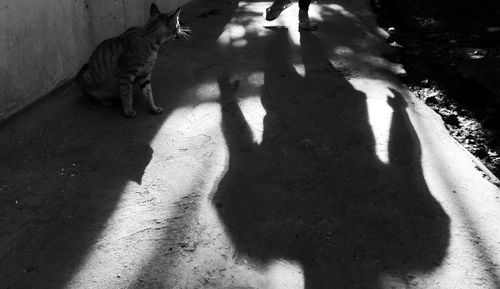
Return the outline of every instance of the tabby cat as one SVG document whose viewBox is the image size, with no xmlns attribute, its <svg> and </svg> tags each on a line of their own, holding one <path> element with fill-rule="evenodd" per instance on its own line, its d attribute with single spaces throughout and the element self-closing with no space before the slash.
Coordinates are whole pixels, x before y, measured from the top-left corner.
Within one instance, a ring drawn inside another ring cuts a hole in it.
<svg viewBox="0 0 500 289">
<path fill-rule="evenodd" d="M 132 89 L 135 84 L 140 85 L 150 111 L 155 114 L 161 114 L 164 110 L 154 104 L 151 86 L 151 73 L 157 58 L 160 46 L 169 40 L 183 36 L 187 38 L 189 32 L 188 28 L 180 26 L 179 19 L 180 7 L 173 12 L 166 14 L 160 12 L 157 6 L 153 3 L 150 8 L 150 18 L 147 24 L 141 27 L 132 27 L 119 36 L 105 40 L 94 50 L 88 63 L 84 65 L 75 78 L 78 85 L 84 93 L 101 102 L 103 106 L 107 107 L 111 105 L 111 100 L 120 97 L 124 115 L 128 117 L 135 117 L 136 113 L 132 107 Z"/>
</svg>

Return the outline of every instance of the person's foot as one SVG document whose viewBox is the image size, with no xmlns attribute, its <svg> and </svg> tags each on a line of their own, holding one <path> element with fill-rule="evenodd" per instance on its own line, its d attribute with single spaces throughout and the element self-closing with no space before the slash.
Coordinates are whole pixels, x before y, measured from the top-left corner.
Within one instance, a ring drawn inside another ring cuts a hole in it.
<svg viewBox="0 0 500 289">
<path fill-rule="evenodd" d="M 299 12 L 299 30 L 302 31 L 313 31 L 317 29 L 319 27 L 318 26 L 317 22 L 311 21 L 308 15 L 308 11 L 300 9 Z"/>
<path fill-rule="evenodd" d="M 291 0 L 276 0 L 271 6 L 266 9 L 266 14 L 265 18 L 267 21 L 271 21 L 276 19 L 281 13 L 284 10 L 292 5 L 292 4 Z"/>
</svg>

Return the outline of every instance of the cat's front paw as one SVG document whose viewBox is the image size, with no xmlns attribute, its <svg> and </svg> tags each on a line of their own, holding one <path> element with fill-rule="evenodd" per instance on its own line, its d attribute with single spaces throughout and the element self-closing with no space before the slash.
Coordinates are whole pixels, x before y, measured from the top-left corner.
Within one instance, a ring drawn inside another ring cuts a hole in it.
<svg viewBox="0 0 500 289">
<path fill-rule="evenodd" d="M 136 113 L 134 110 L 127 110 L 129 111 L 124 111 L 124 115 L 129 118 L 133 118 L 136 117 L 137 114 Z"/>
<path fill-rule="evenodd" d="M 161 114 L 163 113 L 163 109 L 164 108 L 160 107 L 155 106 L 155 107 L 150 108 L 150 111 L 154 114 Z"/>
</svg>

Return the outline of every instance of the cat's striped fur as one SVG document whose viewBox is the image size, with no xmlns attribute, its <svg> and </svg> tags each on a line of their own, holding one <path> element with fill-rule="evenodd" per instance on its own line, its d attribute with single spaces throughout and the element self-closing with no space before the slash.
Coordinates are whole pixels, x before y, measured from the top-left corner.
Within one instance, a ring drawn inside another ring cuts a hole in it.
<svg viewBox="0 0 500 289">
<path fill-rule="evenodd" d="M 157 58 L 159 47 L 164 43 L 180 35 L 186 37 L 189 30 L 180 26 L 179 21 L 180 8 L 169 14 L 161 13 L 155 4 L 152 4 L 150 10 L 150 18 L 147 24 L 141 27 L 131 28 L 119 36 L 105 40 L 94 50 L 88 63 L 84 65 L 75 78 L 77 83 L 84 93 L 99 101 L 105 106 L 109 106 L 112 99 L 120 97 L 124 115 L 128 117 L 135 117 L 136 113 L 132 107 L 132 90 L 135 83 L 140 86 L 145 97 L 150 111 L 156 114 L 162 113 L 163 109 L 155 105 L 153 98 L 151 86 L 151 73 Z"/>
</svg>

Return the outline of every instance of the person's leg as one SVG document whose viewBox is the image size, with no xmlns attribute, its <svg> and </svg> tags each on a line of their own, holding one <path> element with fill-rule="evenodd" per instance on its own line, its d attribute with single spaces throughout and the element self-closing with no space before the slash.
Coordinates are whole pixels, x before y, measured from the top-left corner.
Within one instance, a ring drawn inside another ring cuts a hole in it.
<svg viewBox="0 0 500 289">
<path fill-rule="evenodd" d="M 300 9 L 305 11 L 307 12 L 309 8 L 309 6 L 311 2 L 311 0 L 299 0 L 299 7 Z"/>
<path fill-rule="evenodd" d="M 299 0 L 299 29 L 302 30 L 308 31 L 312 31 L 317 29 L 317 23 L 310 21 L 308 13 L 309 8 L 311 1 L 312 0 Z"/>
</svg>

